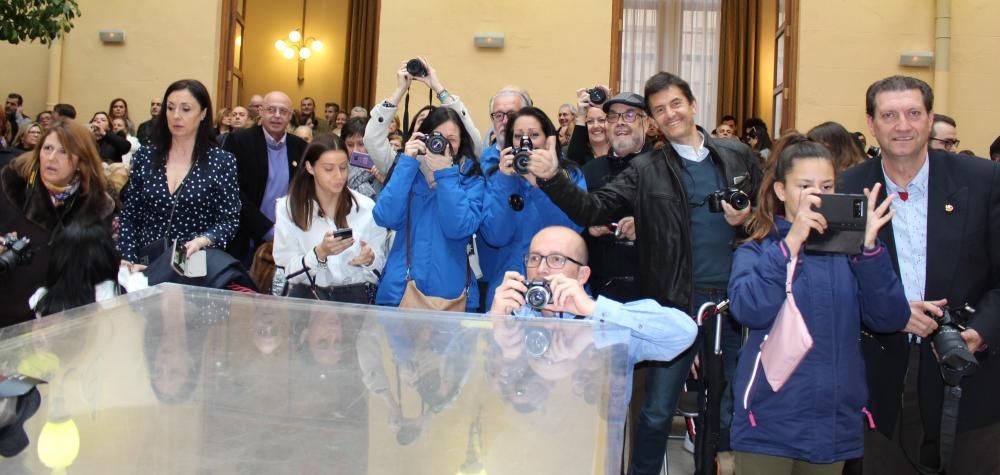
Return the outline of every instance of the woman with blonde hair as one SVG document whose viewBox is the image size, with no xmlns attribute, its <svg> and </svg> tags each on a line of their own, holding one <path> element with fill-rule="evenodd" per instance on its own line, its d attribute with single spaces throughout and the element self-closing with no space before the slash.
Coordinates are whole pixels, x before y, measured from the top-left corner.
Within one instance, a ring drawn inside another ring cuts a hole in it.
<svg viewBox="0 0 1000 475">
<path fill-rule="evenodd" d="M 115 208 L 114 200 L 107 193 L 103 165 L 90 132 L 87 128 L 71 120 L 56 120 L 46 131 L 40 145 L 30 153 L 20 156 L 0 171 L 0 232 L 17 234 L 8 236 L 4 239 L 17 241 L 15 247 L 24 246 L 27 252 L 15 253 L 13 261 L 5 261 L 0 267 L 0 308 L 6 309 L 0 319 L 0 327 L 30 320 L 34 315 L 28 304 L 29 298 L 35 290 L 43 284 L 51 252 L 52 236 L 71 223 L 97 221 L 110 228 L 110 221 Z"/>
</svg>

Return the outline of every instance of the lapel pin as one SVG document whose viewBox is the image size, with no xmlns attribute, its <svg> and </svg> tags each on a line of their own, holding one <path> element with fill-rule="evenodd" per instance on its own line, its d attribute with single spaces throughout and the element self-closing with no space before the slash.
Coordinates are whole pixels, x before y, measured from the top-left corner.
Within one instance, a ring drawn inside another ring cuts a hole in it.
<svg viewBox="0 0 1000 475">
<path fill-rule="evenodd" d="M 293 167 L 297 167 L 297 161 L 293 161 L 292 164 Z M 948 206 L 950 206 L 949 204 Z"/>
<path fill-rule="evenodd" d="M 947 204 L 945 204 L 944 209 L 946 212 L 947 213 L 952 213 L 954 210 L 955 209 L 953 205 L 949 203 Z"/>
</svg>

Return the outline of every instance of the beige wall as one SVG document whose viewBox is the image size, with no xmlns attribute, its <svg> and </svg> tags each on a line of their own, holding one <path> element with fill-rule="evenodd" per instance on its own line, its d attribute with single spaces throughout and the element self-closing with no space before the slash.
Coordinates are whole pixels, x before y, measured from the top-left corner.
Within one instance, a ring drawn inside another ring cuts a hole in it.
<svg viewBox="0 0 1000 475">
<path fill-rule="evenodd" d="M 797 128 L 804 131 L 826 120 L 839 121 L 849 130 L 861 130 L 872 140 L 865 122 L 864 95 L 867 88 L 874 81 L 893 74 L 916 76 L 934 86 L 934 68 L 906 68 L 898 65 L 899 54 L 904 51 L 934 51 L 935 2 L 931 0 L 841 0 L 821 1 L 801 0 L 796 119 Z M 1000 76 L 1000 31 L 995 27 L 1000 20 L 1000 3 L 992 0 L 965 0 L 952 2 L 952 32 L 950 82 L 946 90 L 936 90 L 936 94 L 950 96 L 948 110 L 938 110 L 954 117 L 958 123 L 962 149 L 969 148 L 981 156 L 987 156 L 989 145 L 1000 131 L 996 118 L 1000 112 L 1000 94 L 996 93 L 996 78 Z"/>
<path fill-rule="evenodd" d="M 445 87 L 463 98 L 482 134 L 490 127 L 487 108 L 489 97 L 504 85 L 515 84 L 528 90 L 536 105 L 544 109 L 555 122 L 559 104 L 575 101 L 575 89 L 608 83 L 610 72 L 611 1 L 605 0 L 512 0 L 503 2 L 411 0 L 382 0 L 381 12 L 376 102 L 388 97 L 396 86 L 395 72 L 402 62 L 417 55 L 425 56 L 437 71 Z M 502 32 L 505 36 L 505 47 L 499 50 L 474 48 L 473 39 L 476 32 Z M 422 83 L 412 86 L 411 110 L 426 104 L 427 92 Z"/>
<path fill-rule="evenodd" d="M 247 0 L 246 11 L 246 28 L 244 50 L 244 86 L 240 104 L 247 104 L 250 96 L 254 94 L 264 94 L 271 90 L 280 90 L 289 94 L 296 109 L 302 97 L 311 96 L 317 101 L 318 114 L 322 115 L 322 103 L 329 101 L 340 102 L 344 81 L 343 75 L 345 43 L 347 38 L 348 0 L 313 0 L 308 3 L 305 31 L 307 36 L 316 37 L 325 47 L 306 61 L 303 81 L 300 85 L 297 80 L 298 62 L 284 57 L 274 46 L 276 39 L 287 39 L 288 32 L 300 27 L 302 20 L 301 3 L 276 2 L 272 0 Z"/>
<path fill-rule="evenodd" d="M 11 92 L 16 92 L 22 95 L 24 99 L 24 111 L 33 117 L 45 107 L 49 48 L 39 43 L 21 43 L 15 46 L 5 42 L 0 42 L 0 64 L 4 64 L 3 83 L 4 90 L 0 90 L 4 99 Z"/>
<path fill-rule="evenodd" d="M 183 78 L 193 78 L 202 81 L 214 96 L 216 87 L 221 0 L 176 0 L 169 2 L 143 2 L 141 7 L 129 0 L 79 0 L 82 17 L 76 19 L 74 28 L 63 42 L 59 97 L 55 100 L 72 104 L 78 109 L 78 119 L 88 120 L 95 111 L 107 110 L 111 99 L 122 96 L 130 104 L 130 114 L 137 122 L 148 118 L 149 98 L 161 95 L 170 82 Z M 5 74 L 5 83 L 10 90 L 17 90 L 25 95 L 27 110 L 34 113 L 45 105 L 49 71 L 47 50 L 42 46 L 24 44 L 13 46 L 4 44 L 0 49 L 0 64 L 19 64 L 15 74 Z M 102 45 L 97 35 L 100 29 L 118 29 L 126 31 L 126 42 L 121 45 Z"/>
</svg>

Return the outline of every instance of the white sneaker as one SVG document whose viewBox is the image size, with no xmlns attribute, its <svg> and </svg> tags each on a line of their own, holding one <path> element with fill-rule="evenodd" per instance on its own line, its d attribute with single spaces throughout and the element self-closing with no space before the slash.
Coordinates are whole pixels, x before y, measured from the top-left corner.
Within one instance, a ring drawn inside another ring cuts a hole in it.
<svg viewBox="0 0 1000 475">
<path fill-rule="evenodd" d="M 683 448 L 688 452 L 693 454 L 695 450 L 694 442 L 691 438 L 690 433 L 686 431 L 685 438 L 683 444 Z"/>
</svg>

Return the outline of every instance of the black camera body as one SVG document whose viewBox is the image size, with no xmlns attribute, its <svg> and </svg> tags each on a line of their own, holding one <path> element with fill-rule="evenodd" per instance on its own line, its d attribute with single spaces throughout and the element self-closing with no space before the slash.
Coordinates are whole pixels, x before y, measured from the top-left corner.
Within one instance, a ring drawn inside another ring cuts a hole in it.
<svg viewBox="0 0 1000 475">
<path fill-rule="evenodd" d="M 406 65 L 406 69 L 409 74 L 414 77 L 426 77 L 428 74 L 428 72 L 422 61 L 416 58 L 407 61 Z"/>
<path fill-rule="evenodd" d="M 531 307 L 537 310 L 540 310 L 549 304 L 553 303 L 551 290 L 548 281 L 542 280 L 525 281 L 526 290 L 524 294 L 526 303 Z"/>
<path fill-rule="evenodd" d="M 599 87 L 595 87 L 586 90 L 589 97 L 591 103 L 595 105 L 600 105 L 604 103 L 607 99 L 607 92 L 603 88 Z"/>
<path fill-rule="evenodd" d="M 873 146 L 869 146 L 867 150 L 866 149 L 866 154 L 869 158 L 873 159 L 877 159 L 881 157 L 881 150 L 879 147 Z"/>
<path fill-rule="evenodd" d="M 707 196 L 706 200 L 710 212 L 715 213 L 720 213 L 724 211 L 721 203 L 725 202 L 729 203 L 735 210 L 739 211 L 745 209 L 750 206 L 750 197 L 745 193 L 737 188 L 726 188 L 712 192 Z"/>
<path fill-rule="evenodd" d="M 942 375 L 946 383 L 956 387 L 962 377 L 972 374 L 978 367 L 978 361 L 969 349 L 960 333 L 964 329 L 960 320 L 967 321 L 968 317 L 975 313 L 975 309 L 966 304 L 960 307 L 951 307 L 943 309 L 943 314 L 938 320 L 938 328 L 931 336 L 932 340 L 941 368 Z"/>
<path fill-rule="evenodd" d="M 513 168 L 519 175 L 526 175 L 530 173 L 528 166 L 530 162 L 530 157 L 533 150 L 533 145 L 529 137 L 525 136 L 521 136 L 518 147 L 512 147 L 512 152 L 514 155 Z"/>
<path fill-rule="evenodd" d="M 449 144 L 448 140 L 439 132 L 434 131 L 420 139 L 426 144 L 428 152 L 439 155 L 443 155 Z"/>
<path fill-rule="evenodd" d="M 27 237 L 18 238 L 12 233 L 6 236 L 0 252 L 0 274 L 5 273 L 12 270 L 18 266 L 29 262 L 33 256 L 30 246 L 31 240 Z"/>
</svg>

